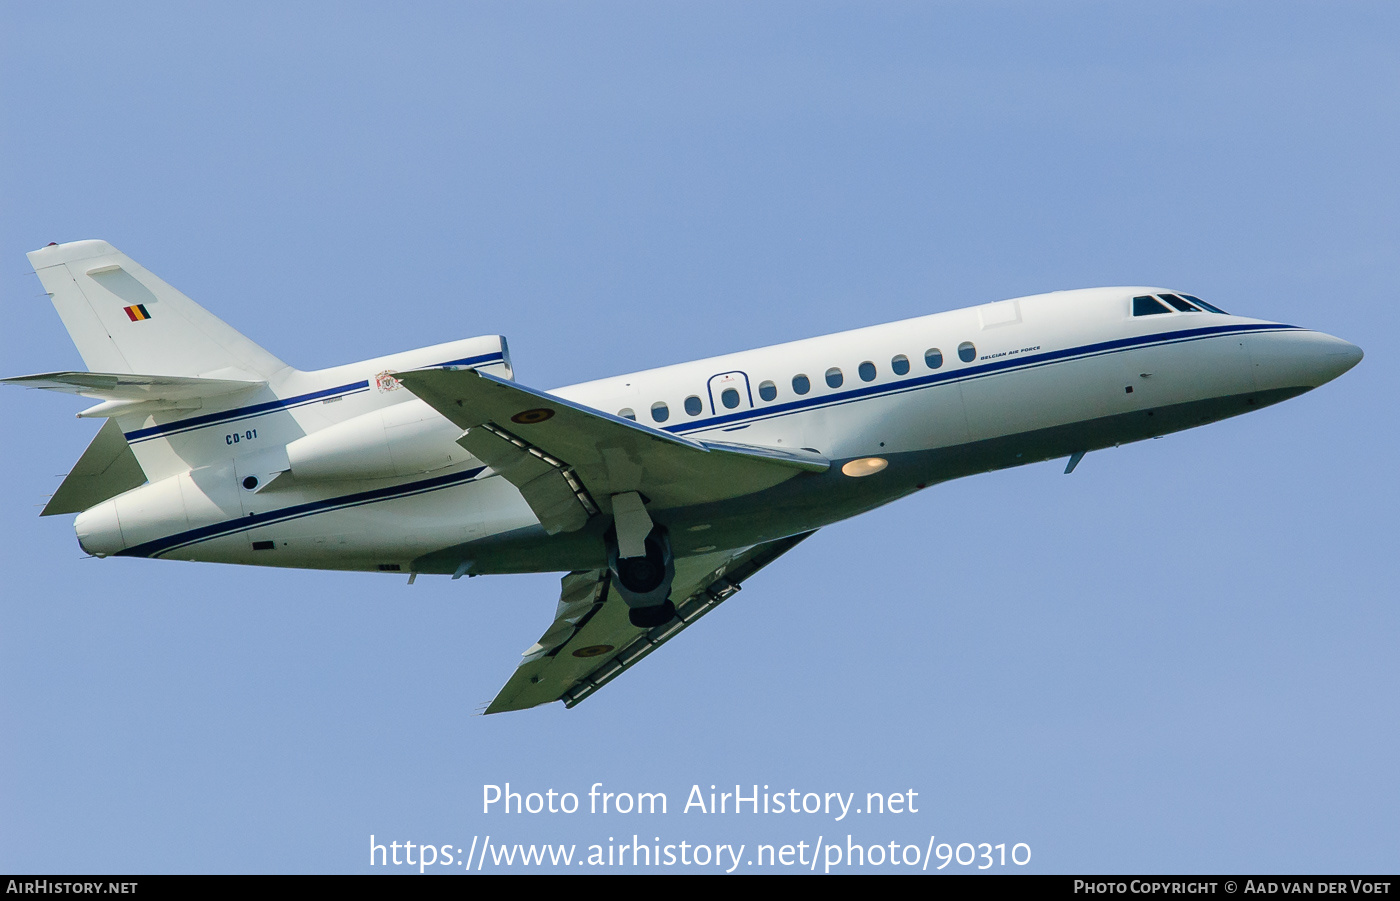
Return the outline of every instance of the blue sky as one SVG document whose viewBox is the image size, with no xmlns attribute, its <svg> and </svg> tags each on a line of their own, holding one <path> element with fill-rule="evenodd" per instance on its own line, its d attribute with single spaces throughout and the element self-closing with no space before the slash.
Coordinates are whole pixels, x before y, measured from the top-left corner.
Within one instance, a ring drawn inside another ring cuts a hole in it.
<svg viewBox="0 0 1400 901">
<path fill-rule="evenodd" d="M 1055 462 L 953 482 L 817 534 L 695 628 L 578 708 L 476 717 L 553 614 L 557 576 L 504 576 L 455 581 L 82 558 L 68 518 L 36 514 L 96 430 L 66 397 L 5 389 L 0 527 L 6 576 L 0 619 L 0 870 L 43 872 L 366 872 L 369 837 L 459 847 L 488 834 L 503 842 L 606 843 L 606 838 L 779 845 L 801 841 L 1028 843 L 1034 872 L 1394 872 L 1400 859 L 1394 354 L 1400 87 L 1400 13 L 1392 4 L 1079 4 L 453 4 L 145 5 L 53 4 L 7 9 L 0 39 L 0 286 L 8 311 L 0 340 L 5 375 L 82 367 L 22 254 L 49 242 L 104 237 L 285 360 L 306 370 L 476 334 L 506 334 L 520 381 L 544 388 L 1039 291 L 1117 283 L 1175 286 L 1238 313 L 1316 328 L 1361 344 L 1368 357 L 1340 380 L 1276 408 L 1151 442 L 1091 454 L 1069 478 Z M 920 812 L 856 820 L 679 814 L 692 784 L 823 792 L 919 792 Z M 521 790 L 667 792 L 667 816 L 482 814 L 483 784 Z"/>
</svg>

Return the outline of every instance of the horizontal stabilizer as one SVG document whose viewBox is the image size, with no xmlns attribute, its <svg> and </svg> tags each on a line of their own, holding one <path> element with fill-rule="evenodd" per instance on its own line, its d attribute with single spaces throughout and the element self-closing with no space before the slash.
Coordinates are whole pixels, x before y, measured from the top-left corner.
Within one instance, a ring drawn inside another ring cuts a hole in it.
<svg viewBox="0 0 1400 901">
<path fill-rule="evenodd" d="M 81 418 L 132 416 L 201 408 L 206 400 L 226 397 L 265 387 L 267 382 L 254 381 L 94 372 L 58 372 L 1 379 L 0 383 L 62 392 L 101 400 L 99 404 L 76 414 Z"/>
<path fill-rule="evenodd" d="M 144 483 L 146 478 L 115 420 L 108 419 L 42 511 L 40 516 L 79 513 Z"/>
<path fill-rule="evenodd" d="M 48 373 L 0 379 L 0 383 L 62 392 L 102 400 L 122 400 L 143 401 L 162 400 L 181 401 L 190 399 L 217 397 L 255 389 L 267 384 L 262 381 L 236 380 L 112 373 L 68 371 Z"/>
</svg>

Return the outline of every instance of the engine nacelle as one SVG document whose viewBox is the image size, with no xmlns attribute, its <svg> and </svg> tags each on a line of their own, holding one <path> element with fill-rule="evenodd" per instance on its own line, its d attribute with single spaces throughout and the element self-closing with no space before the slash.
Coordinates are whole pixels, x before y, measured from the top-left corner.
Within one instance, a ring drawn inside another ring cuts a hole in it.
<svg viewBox="0 0 1400 901">
<path fill-rule="evenodd" d="M 318 430 L 287 444 L 286 453 L 291 472 L 300 480 L 361 480 L 412 476 L 467 462 L 471 456 L 455 442 L 463 432 L 422 401 L 415 398 L 390 404 Z M 504 379 L 514 379 L 506 339 L 501 336 L 480 336 L 394 354 L 324 372 L 344 373 L 333 377 L 347 381 L 377 372 L 366 381 L 380 396 L 403 390 L 390 373 L 428 366 L 474 367 Z M 274 475 L 281 462 L 275 460 L 267 475 Z"/>
<path fill-rule="evenodd" d="M 455 442 L 462 431 L 422 401 L 415 399 L 363 414 L 312 433 L 289 443 L 286 448 L 291 473 L 299 480 L 351 480 L 410 476 L 466 462 L 471 456 Z"/>
</svg>

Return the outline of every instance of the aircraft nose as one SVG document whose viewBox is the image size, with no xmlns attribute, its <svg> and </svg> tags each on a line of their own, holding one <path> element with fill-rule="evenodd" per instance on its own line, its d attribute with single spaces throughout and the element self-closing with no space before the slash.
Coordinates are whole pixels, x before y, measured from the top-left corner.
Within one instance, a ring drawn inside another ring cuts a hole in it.
<svg viewBox="0 0 1400 901">
<path fill-rule="evenodd" d="M 1336 378 L 1348 371 L 1360 362 L 1364 355 L 1361 348 L 1342 339 L 1322 333 L 1313 333 L 1313 340 L 1307 367 L 1312 379 L 1309 383 L 1314 387 L 1319 386 Z"/>
<path fill-rule="evenodd" d="M 1363 350 L 1349 342 L 1323 333 L 1297 329 L 1287 329 L 1255 336 L 1249 343 L 1250 355 L 1253 360 L 1256 384 L 1259 390 L 1300 388 L 1311 389 L 1331 381 L 1354 367 L 1363 357 Z"/>
</svg>

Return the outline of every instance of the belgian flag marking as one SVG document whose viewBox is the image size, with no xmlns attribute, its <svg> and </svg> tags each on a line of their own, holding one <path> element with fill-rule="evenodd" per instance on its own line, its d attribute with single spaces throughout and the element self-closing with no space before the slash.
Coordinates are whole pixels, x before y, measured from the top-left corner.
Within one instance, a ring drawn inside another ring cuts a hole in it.
<svg viewBox="0 0 1400 901">
<path fill-rule="evenodd" d="M 147 320 L 151 317 L 145 306 L 144 304 L 125 307 L 124 310 L 130 320 L 134 322 Z"/>
</svg>

